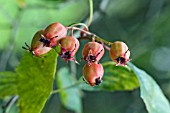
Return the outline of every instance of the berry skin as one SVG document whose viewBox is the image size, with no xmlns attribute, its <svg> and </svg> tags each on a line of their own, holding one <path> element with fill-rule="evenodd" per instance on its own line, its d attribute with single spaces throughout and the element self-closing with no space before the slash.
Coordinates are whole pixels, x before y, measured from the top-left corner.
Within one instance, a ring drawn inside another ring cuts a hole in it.
<svg viewBox="0 0 170 113">
<path fill-rule="evenodd" d="M 52 48 L 48 47 L 45 46 L 50 43 L 49 40 L 44 39 L 40 36 L 45 32 L 42 30 L 41 30 L 37 32 L 34 36 L 31 43 L 31 47 L 29 47 L 25 42 L 26 47 L 21 47 L 24 49 L 29 50 L 32 54 L 36 56 L 40 56 L 49 52 Z"/>
<path fill-rule="evenodd" d="M 67 33 L 67 28 L 58 22 L 54 23 L 53 23 L 46 27 L 44 31 L 44 34 L 41 36 L 45 38 L 45 39 L 49 39 L 50 41 L 49 47 L 53 47 L 58 45 L 58 40 L 63 37 L 66 37 Z"/>
<path fill-rule="evenodd" d="M 110 53 L 110 57 L 116 64 L 117 65 L 122 65 L 122 66 L 126 65 L 127 62 L 131 60 L 129 59 L 130 55 L 130 52 L 127 45 L 125 43 L 120 41 L 118 41 L 114 42 L 111 46 Z"/>
<path fill-rule="evenodd" d="M 82 55 L 85 61 L 89 62 L 87 63 L 89 64 L 96 61 L 99 61 L 104 54 L 104 50 L 103 45 L 98 43 L 99 42 L 88 42 L 84 47 L 82 51 Z"/>
<path fill-rule="evenodd" d="M 54 23 L 53 23 L 46 27 L 44 31 L 44 37 L 48 38 L 46 39 L 58 38 L 59 39 L 63 37 L 66 37 L 67 33 L 67 28 L 58 22 Z"/>
<path fill-rule="evenodd" d="M 61 48 L 61 52 L 59 54 L 62 59 L 66 62 L 69 60 L 71 61 L 78 62 L 73 58 L 76 53 L 78 50 L 80 45 L 78 40 L 76 40 L 78 39 L 71 36 L 66 36 L 68 37 L 64 37 L 62 38 L 58 41 Z"/>
<path fill-rule="evenodd" d="M 104 73 L 104 71 L 103 67 L 100 63 L 95 62 L 91 63 L 91 65 L 85 64 L 84 68 L 83 69 L 83 77 L 86 82 L 92 86 L 98 85 L 102 82 L 102 78 Z"/>
</svg>

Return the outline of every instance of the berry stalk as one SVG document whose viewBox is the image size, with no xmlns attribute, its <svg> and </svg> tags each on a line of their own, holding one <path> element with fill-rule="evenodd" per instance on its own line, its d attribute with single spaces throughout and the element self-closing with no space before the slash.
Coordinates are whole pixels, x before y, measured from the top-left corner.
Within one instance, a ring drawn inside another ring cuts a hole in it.
<svg viewBox="0 0 170 113">
<path fill-rule="evenodd" d="M 88 35 L 89 36 L 83 37 L 79 37 L 78 40 L 82 40 L 86 39 L 89 40 L 93 40 L 94 37 L 95 41 L 104 43 L 105 44 L 109 46 L 111 46 L 112 43 L 103 39 L 100 37 L 88 31 L 83 30 L 83 29 L 76 27 L 67 27 L 67 29 L 76 30 L 80 31 Z"/>
</svg>

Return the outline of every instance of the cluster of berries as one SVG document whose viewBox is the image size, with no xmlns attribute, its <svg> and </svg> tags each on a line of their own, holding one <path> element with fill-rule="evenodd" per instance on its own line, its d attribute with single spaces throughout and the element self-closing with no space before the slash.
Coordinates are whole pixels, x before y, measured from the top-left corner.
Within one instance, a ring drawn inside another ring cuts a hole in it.
<svg viewBox="0 0 170 113">
<path fill-rule="evenodd" d="M 99 61 L 102 57 L 104 54 L 104 49 L 103 45 L 97 42 L 96 42 L 93 40 L 92 42 L 88 42 L 84 47 L 82 53 L 84 60 L 88 63 L 86 64 L 85 65 L 83 69 L 83 74 L 84 80 L 92 86 L 97 85 L 99 85 L 102 81 L 102 77 L 104 73 L 104 71 L 103 67 L 99 62 Z"/>
<path fill-rule="evenodd" d="M 38 57 L 49 52 L 49 51 L 57 46 L 59 46 L 61 50 L 60 53 L 58 53 L 61 58 L 66 62 L 69 60 L 72 61 L 77 62 L 74 58 L 74 56 L 78 50 L 80 45 L 79 41 L 78 39 L 73 37 L 73 27 L 66 27 L 61 24 L 57 22 L 53 23 L 48 26 L 43 30 L 38 31 L 34 36 L 31 43 L 31 47 L 26 44 L 25 42 L 26 47 L 22 48 L 28 50 L 35 56 L 39 56 Z M 97 42 L 96 42 L 94 38 L 92 41 L 87 43 L 84 47 L 82 51 L 83 59 L 87 62 L 84 67 L 83 70 L 83 77 L 86 82 L 92 86 L 99 85 L 102 81 L 102 79 L 104 72 L 103 66 L 99 63 L 99 61 L 102 57 L 104 54 L 104 44 Z M 110 52 L 110 56 L 113 61 L 116 62 L 116 65 L 122 65 L 124 66 L 129 61 L 130 53 L 129 49 L 125 43 L 120 41 L 115 42 L 111 44 Z M 84 31 L 83 33 L 92 34 L 86 30 L 85 30 L 80 29 L 81 33 Z M 67 36 L 67 33 L 70 28 L 71 32 L 71 36 Z"/>
<path fill-rule="evenodd" d="M 104 54 L 104 45 L 97 42 L 91 41 L 93 42 L 89 42 L 85 45 L 83 50 L 82 53 L 84 60 L 87 61 L 87 65 L 86 63 L 83 69 L 83 76 L 85 81 L 92 86 L 99 85 L 102 81 L 102 79 L 104 72 L 103 66 L 99 63 L 99 61 L 102 57 Z M 127 46 L 124 42 L 118 41 L 117 41 L 113 43 L 112 42 L 111 47 L 109 51 L 110 53 L 110 58 L 117 64 L 115 65 L 120 65 L 125 66 L 127 61 L 129 61 L 130 53 L 130 52 Z"/>
</svg>

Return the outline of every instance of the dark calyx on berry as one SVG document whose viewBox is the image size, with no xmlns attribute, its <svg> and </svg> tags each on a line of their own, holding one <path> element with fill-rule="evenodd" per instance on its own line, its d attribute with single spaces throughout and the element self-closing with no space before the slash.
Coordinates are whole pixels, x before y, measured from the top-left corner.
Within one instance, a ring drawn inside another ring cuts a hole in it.
<svg viewBox="0 0 170 113">
<path fill-rule="evenodd" d="M 103 81 L 99 78 L 101 77 L 95 79 L 95 85 L 98 85 Z"/>
<path fill-rule="evenodd" d="M 75 47 L 72 51 L 68 51 L 64 48 L 61 48 L 61 50 L 60 57 L 64 59 L 65 59 L 65 61 L 73 59 L 72 58 L 72 54 L 75 50 L 76 49 L 76 45 L 75 43 Z"/>
<path fill-rule="evenodd" d="M 71 58 L 71 52 L 69 51 L 66 52 L 60 55 L 62 57 L 60 58 L 69 59 Z"/>
<path fill-rule="evenodd" d="M 50 40 L 45 38 L 41 38 L 39 41 L 44 43 L 43 46 L 49 46 L 50 44 Z"/>
<path fill-rule="evenodd" d="M 119 57 L 115 59 L 117 62 L 117 63 L 124 64 L 126 63 L 126 59 L 122 57 Z"/>
<path fill-rule="evenodd" d="M 90 62 L 94 62 L 96 58 L 96 56 L 90 55 L 88 57 L 88 61 Z"/>
<path fill-rule="evenodd" d="M 87 61 L 91 62 L 95 62 L 97 57 L 98 57 L 103 50 L 103 49 L 99 51 L 101 52 L 99 52 L 95 55 L 90 55 L 92 54 L 88 55 L 87 59 L 89 59 Z"/>
</svg>

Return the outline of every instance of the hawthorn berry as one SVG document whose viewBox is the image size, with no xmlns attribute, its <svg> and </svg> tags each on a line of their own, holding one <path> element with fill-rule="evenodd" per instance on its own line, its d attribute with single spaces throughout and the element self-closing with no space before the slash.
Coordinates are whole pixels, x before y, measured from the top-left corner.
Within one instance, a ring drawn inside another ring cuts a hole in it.
<svg viewBox="0 0 170 113">
<path fill-rule="evenodd" d="M 92 63 L 93 62 L 99 61 L 104 54 L 104 49 L 103 45 L 97 42 L 88 42 L 84 47 L 82 51 L 82 55 L 84 60 L 88 62 L 88 64 Z"/>
<path fill-rule="evenodd" d="M 42 33 L 42 37 L 46 38 L 44 39 L 49 39 L 50 41 L 49 47 L 53 47 L 58 45 L 58 40 L 63 37 L 66 37 L 67 33 L 67 28 L 58 22 L 54 22 L 56 23 L 53 23 L 46 27 L 43 34 Z"/>
<path fill-rule="evenodd" d="M 74 56 L 78 50 L 80 45 L 78 39 L 71 36 L 69 36 L 61 38 L 58 42 L 59 42 L 59 46 L 61 47 L 61 52 L 59 54 L 62 59 L 66 62 L 69 60 L 71 61 L 75 61 L 76 62 L 76 60 L 74 58 Z"/>
<path fill-rule="evenodd" d="M 103 67 L 100 63 L 95 62 L 91 63 L 91 65 L 85 64 L 84 68 L 83 69 L 83 77 L 86 82 L 92 86 L 98 85 L 102 82 L 102 78 L 104 73 L 104 71 Z"/>
<path fill-rule="evenodd" d="M 129 61 L 130 53 L 130 52 L 127 45 L 123 42 L 119 41 L 114 42 L 111 46 L 110 53 L 110 57 L 116 64 L 117 65 L 123 65 L 121 66 L 127 65 L 125 64 Z"/>
<path fill-rule="evenodd" d="M 26 47 L 22 47 L 22 48 L 30 51 L 33 55 L 38 56 L 48 53 L 52 48 L 45 46 L 48 45 L 50 43 L 49 40 L 43 39 L 41 35 L 44 33 L 44 30 L 41 30 L 37 32 L 36 33 L 33 38 L 31 43 L 31 47 L 27 45 L 29 44 L 25 43 Z"/>
</svg>

